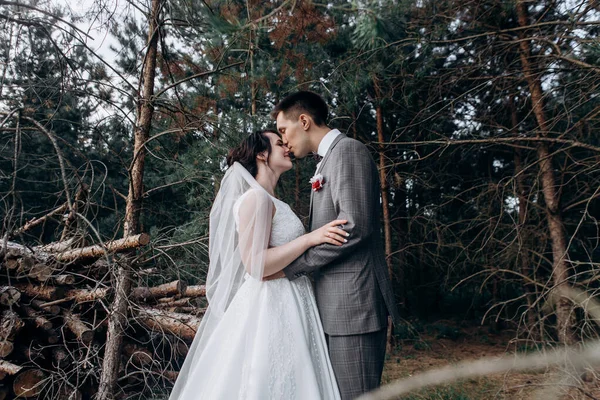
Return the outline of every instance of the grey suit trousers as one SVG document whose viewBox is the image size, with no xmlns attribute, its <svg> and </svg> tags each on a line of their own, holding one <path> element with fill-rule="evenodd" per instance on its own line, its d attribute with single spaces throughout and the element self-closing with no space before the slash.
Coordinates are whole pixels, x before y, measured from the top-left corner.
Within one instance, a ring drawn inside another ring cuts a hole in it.
<svg viewBox="0 0 600 400">
<path fill-rule="evenodd" d="M 333 368 L 340 391 L 342 400 L 350 400 L 379 387 L 384 364 L 386 347 L 387 329 L 383 329 L 372 333 L 354 335 L 334 336 L 327 335 L 329 353 Z"/>
</svg>

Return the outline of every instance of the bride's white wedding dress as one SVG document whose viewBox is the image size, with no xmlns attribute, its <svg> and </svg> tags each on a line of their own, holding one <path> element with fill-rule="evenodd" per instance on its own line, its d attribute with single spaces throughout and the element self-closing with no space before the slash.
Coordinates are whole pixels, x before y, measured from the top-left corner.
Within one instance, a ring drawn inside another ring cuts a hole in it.
<svg viewBox="0 0 600 400">
<path fill-rule="evenodd" d="M 260 281 L 246 274 L 245 279 L 218 325 L 207 340 L 205 348 L 196 358 L 190 368 L 188 379 L 178 398 L 182 400 L 215 399 L 251 399 L 255 400 L 276 399 L 340 399 L 339 393 L 327 351 L 326 343 L 311 284 L 308 278 L 302 277 L 293 281 L 284 278 L 270 281 Z M 303 225 L 287 204 L 272 197 L 276 210 L 273 219 L 269 245 L 273 247 L 282 245 L 304 234 Z"/>
</svg>

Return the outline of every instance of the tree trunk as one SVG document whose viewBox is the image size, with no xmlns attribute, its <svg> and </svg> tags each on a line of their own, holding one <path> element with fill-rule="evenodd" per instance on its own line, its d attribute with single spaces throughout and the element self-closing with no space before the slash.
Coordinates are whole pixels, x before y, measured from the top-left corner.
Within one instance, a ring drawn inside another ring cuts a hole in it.
<svg viewBox="0 0 600 400">
<path fill-rule="evenodd" d="M 522 274 L 530 279 L 534 279 L 534 275 L 531 266 L 531 259 L 529 253 L 527 235 L 523 233 L 523 228 L 527 222 L 527 212 L 528 206 L 527 202 L 528 192 L 526 188 L 521 148 L 515 148 L 514 152 L 515 178 L 517 186 L 518 212 L 518 223 L 517 234 L 519 246 L 519 250 L 518 255 Z M 525 289 L 527 293 L 527 300 L 528 306 L 526 319 L 527 323 L 527 329 L 532 330 L 536 320 L 535 311 L 532 307 L 535 302 L 535 287 L 529 282 L 525 282 Z M 516 135 L 518 128 L 518 122 L 517 111 L 512 96 L 510 102 L 512 130 Z M 535 335 L 534 340 L 541 339 L 541 335 Z M 537 333 L 537 330 L 532 331 Z"/>
<path fill-rule="evenodd" d="M 257 86 L 255 76 L 254 60 L 255 50 L 255 46 L 254 38 L 257 37 L 257 33 L 255 29 L 252 28 L 250 31 L 250 37 L 249 41 L 250 47 L 249 51 L 250 67 L 250 73 L 249 80 L 250 78 L 251 101 L 251 115 L 255 117 L 257 110 Z"/>
<path fill-rule="evenodd" d="M 542 191 L 546 205 L 546 212 L 553 256 L 553 281 L 555 290 L 566 284 L 569 274 L 567 244 L 559 205 L 559 201 L 549 148 L 546 143 L 540 143 L 537 148 Z M 520 49 L 520 57 L 524 75 L 530 90 L 532 107 L 538 126 L 538 136 L 546 137 L 549 130 L 544 108 L 544 97 L 539 74 L 534 73 L 531 57 L 530 43 L 526 38 L 527 33 L 521 32 Z M 556 306 L 558 338 L 562 343 L 567 345 L 573 343 L 573 321 L 570 302 L 566 297 L 559 296 Z M 527 3 L 521 0 L 517 0 L 517 7 L 518 22 L 521 27 L 529 25 Z"/>
<path fill-rule="evenodd" d="M 395 199 L 394 203 L 397 209 L 396 218 L 397 244 L 398 254 L 397 252 L 398 267 L 395 272 L 394 293 L 401 311 L 405 311 L 407 309 L 406 298 L 406 285 L 407 277 L 405 271 L 407 264 L 406 254 L 402 249 L 404 248 L 406 241 L 406 234 L 407 228 L 404 222 L 407 215 L 406 204 L 406 194 L 405 189 L 400 188 L 405 184 L 397 174 L 395 194 Z"/>
<path fill-rule="evenodd" d="M 379 162 L 380 184 L 382 200 L 385 254 L 389 277 L 393 280 L 392 261 L 391 254 L 392 252 L 391 223 L 389 206 L 387 176 L 387 168 L 385 162 L 385 147 L 383 144 L 385 140 L 384 135 L 383 114 L 381 104 L 381 96 L 378 79 L 375 75 L 373 79 L 376 99 L 376 122 L 379 145 Z M 391 353 L 393 346 L 392 342 L 393 332 L 393 326 L 390 320 L 388 323 L 387 342 L 387 351 Z"/>
<path fill-rule="evenodd" d="M 141 205 L 143 196 L 143 180 L 145 156 L 145 143 L 149 139 L 152 119 L 154 109 L 152 101 L 156 71 L 158 36 L 159 38 L 159 16 L 162 0 L 152 0 L 149 21 L 148 45 L 142 71 L 143 91 L 138 101 L 138 108 L 137 125 L 134 132 L 134 146 L 133 159 L 130 167 L 129 188 L 126 204 L 124 227 L 124 238 L 138 234 Z M 121 350 L 123 330 L 127 323 L 128 297 L 131 285 L 131 271 L 125 266 L 119 266 L 116 273 L 115 296 L 109 315 L 106 345 L 99 385 L 99 389 L 96 399 L 101 400 L 108 400 L 114 398 L 113 391 L 117 378 Z"/>
<path fill-rule="evenodd" d="M 387 167 L 385 163 L 385 146 L 381 143 L 385 142 L 384 134 L 383 119 L 381 104 L 381 95 L 378 80 L 376 76 L 373 80 L 376 94 L 376 122 L 379 145 L 379 162 L 380 184 L 382 199 L 384 236 L 386 261 L 390 278 L 392 275 L 392 261 L 390 255 L 392 251 L 391 238 L 391 229 L 387 178 Z"/>
</svg>

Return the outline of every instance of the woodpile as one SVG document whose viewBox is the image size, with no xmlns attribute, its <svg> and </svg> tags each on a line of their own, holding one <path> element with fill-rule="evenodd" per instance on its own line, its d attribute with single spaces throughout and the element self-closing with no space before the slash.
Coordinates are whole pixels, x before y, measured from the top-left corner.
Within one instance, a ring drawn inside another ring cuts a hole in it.
<svg viewBox="0 0 600 400">
<path fill-rule="evenodd" d="M 91 399 L 97 391 L 107 330 L 108 311 L 114 295 L 111 273 L 116 263 L 127 263 L 128 258 L 117 253 L 148 244 L 149 236 L 143 234 L 92 246 L 73 249 L 71 240 L 32 248 L 12 242 L 4 242 L 0 248 L 0 284 L 0 398 L 65 399 Z M 142 393 L 149 378 L 172 383 L 192 341 L 206 306 L 204 286 L 188 286 L 182 281 L 178 281 L 142 287 L 135 281 L 129 297 L 128 325 L 123 343 L 117 397 L 125 398 L 127 393 Z M 140 273 L 139 277 L 147 277 L 149 269 Z"/>
</svg>

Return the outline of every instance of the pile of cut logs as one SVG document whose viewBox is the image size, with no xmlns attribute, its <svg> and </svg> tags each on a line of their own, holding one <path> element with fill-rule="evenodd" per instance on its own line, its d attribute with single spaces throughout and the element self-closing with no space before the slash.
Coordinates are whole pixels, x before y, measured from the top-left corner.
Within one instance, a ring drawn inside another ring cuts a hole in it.
<svg viewBox="0 0 600 400">
<path fill-rule="evenodd" d="M 0 371 L 0 398 L 79 399 L 92 398 L 97 391 L 106 336 L 107 317 L 114 290 L 111 282 L 112 270 L 118 263 L 126 263 L 129 258 L 119 256 L 119 252 L 145 245 L 150 241 L 148 235 L 142 234 L 131 237 L 82 248 L 71 249 L 69 241 L 31 248 L 12 242 L 0 243 Z M 152 287 L 134 287 L 129 296 L 129 325 L 125 328 L 117 397 L 130 399 L 134 393 L 139 396 L 153 382 L 174 381 L 206 306 L 204 286 L 188 286 L 180 280 Z M 134 270 L 138 277 L 145 272 Z"/>
</svg>

